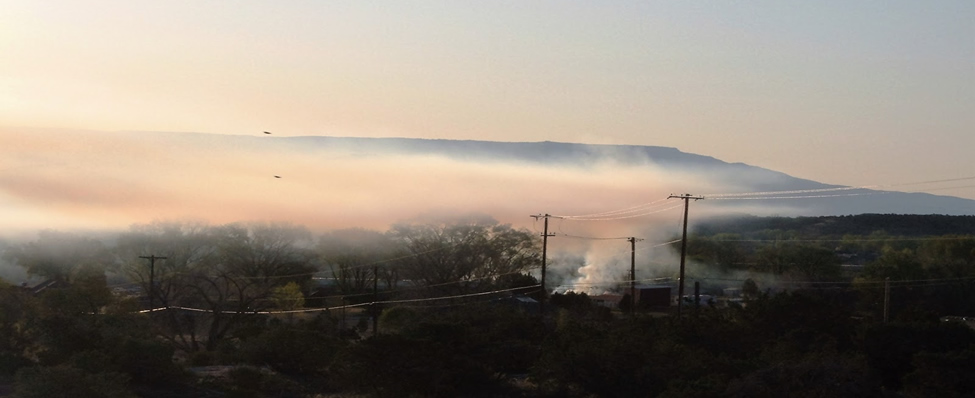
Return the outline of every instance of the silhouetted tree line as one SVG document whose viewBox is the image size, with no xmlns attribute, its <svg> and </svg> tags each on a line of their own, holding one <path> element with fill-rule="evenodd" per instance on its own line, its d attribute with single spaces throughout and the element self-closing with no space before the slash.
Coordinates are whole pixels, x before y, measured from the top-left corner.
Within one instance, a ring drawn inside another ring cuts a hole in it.
<svg viewBox="0 0 975 398">
<path fill-rule="evenodd" d="M 805 217 L 764 217 L 745 215 L 733 215 L 711 218 L 695 224 L 693 230 L 700 235 L 713 235 L 719 233 L 737 234 L 751 239 L 764 239 L 779 233 L 792 233 L 811 238 L 841 237 L 845 235 L 865 236 L 880 232 L 895 236 L 931 236 L 957 234 L 975 234 L 975 216 L 925 215 L 883 214 L 862 214 L 858 215 Z"/>
<path fill-rule="evenodd" d="M 959 231 L 942 234 L 895 234 L 884 232 L 813 234 L 802 228 L 715 231 L 699 228 L 690 240 L 691 271 L 742 287 L 746 299 L 725 305 L 690 306 L 680 319 L 666 312 L 621 311 L 594 304 L 586 294 L 567 293 L 549 296 L 544 315 L 505 294 L 477 294 L 538 284 L 529 272 L 541 258 L 536 235 L 480 217 L 456 221 L 403 223 L 386 231 L 344 230 L 316 236 L 294 225 L 159 223 L 137 226 L 109 242 L 47 230 L 33 242 L 8 247 L 3 256 L 34 274 L 62 282 L 38 292 L 6 283 L 0 284 L 0 388 L 6 384 L 16 397 L 308 397 L 333 395 L 383 397 L 781 397 L 913 397 L 970 395 L 975 383 L 975 331 L 963 317 L 975 313 L 975 235 Z M 301 309 L 317 291 L 325 304 L 369 302 L 374 288 L 395 302 L 376 308 L 378 330 L 348 321 L 371 315 L 361 307 L 305 313 L 267 314 L 263 312 Z M 200 311 L 168 310 L 145 313 L 145 297 L 125 295 L 114 289 L 130 280 L 150 292 L 146 253 L 167 257 L 155 265 L 152 289 L 157 306 L 193 308 Z M 843 266 L 859 253 L 869 258 L 851 272 Z M 771 289 L 777 278 L 790 282 Z"/>
</svg>

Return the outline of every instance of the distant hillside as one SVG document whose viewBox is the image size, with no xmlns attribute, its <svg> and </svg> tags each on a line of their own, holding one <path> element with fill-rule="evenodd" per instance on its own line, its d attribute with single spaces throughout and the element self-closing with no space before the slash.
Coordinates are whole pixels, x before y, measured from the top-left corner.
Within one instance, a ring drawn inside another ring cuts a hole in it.
<svg viewBox="0 0 975 398">
<path fill-rule="evenodd" d="M 336 137 L 320 136 L 276 137 L 271 141 L 266 137 L 201 134 L 186 133 L 182 138 L 224 144 L 231 140 L 234 146 L 262 148 L 273 147 L 284 150 L 321 152 L 323 157 L 338 153 L 360 157 L 380 157 L 394 155 L 437 156 L 468 162 L 487 163 L 495 162 L 543 165 L 555 167 L 584 168 L 609 162 L 629 166 L 652 165 L 671 171 L 699 175 L 736 187 L 737 192 L 787 191 L 835 188 L 839 186 L 793 177 L 783 173 L 741 163 L 728 163 L 712 157 L 682 152 L 676 148 L 649 146 L 578 144 L 555 142 L 504 142 L 436 139 Z M 760 206 L 788 209 L 777 215 L 798 216 L 816 216 L 866 214 L 920 214 L 975 215 L 975 200 L 921 193 L 886 192 L 861 190 L 862 195 L 845 197 L 838 199 L 762 200 Z M 680 187 L 686 192 L 703 194 L 707 192 L 694 192 L 695 186 Z"/>
<path fill-rule="evenodd" d="M 524 143 L 393 138 L 294 137 L 285 139 L 303 147 L 339 147 L 370 155 L 400 154 L 436 155 L 471 161 L 509 161 L 578 167 L 609 161 L 630 165 L 653 164 L 670 170 L 704 174 L 733 181 L 742 192 L 783 191 L 832 188 L 837 186 L 794 177 L 780 172 L 741 163 L 729 163 L 711 157 L 682 152 L 675 148 L 648 146 L 574 144 L 554 142 L 528 142 Z M 795 214 L 804 216 L 861 214 L 865 213 L 975 215 L 975 201 L 953 197 L 918 193 L 891 192 L 847 197 L 840 200 L 802 200 L 803 210 Z M 794 206 L 796 201 L 771 200 L 762 202 L 771 206 Z"/>
<path fill-rule="evenodd" d="M 849 216 L 791 217 L 761 217 L 736 215 L 712 219 L 695 225 L 694 232 L 705 236 L 717 233 L 725 233 L 740 234 L 744 239 L 763 237 L 772 231 L 794 232 L 806 239 L 827 238 L 840 238 L 845 235 L 866 236 L 879 232 L 892 236 L 917 237 L 951 235 L 975 235 L 975 216 L 919 215 L 873 214 L 862 214 Z"/>
</svg>

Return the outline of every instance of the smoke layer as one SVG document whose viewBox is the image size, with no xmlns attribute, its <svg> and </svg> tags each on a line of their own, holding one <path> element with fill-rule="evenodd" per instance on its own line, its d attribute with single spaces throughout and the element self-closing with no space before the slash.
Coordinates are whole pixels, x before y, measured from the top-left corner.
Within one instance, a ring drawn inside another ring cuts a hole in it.
<svg viewBox="0 0 975 398">
<path fill-rule="evenodd" d="M 241 221 L 272 221 L 297 223 L 316 231 L 355 227 L 384 230 L 393 223 L 422 214 L 484 213 L 506 223 L 542 232 L 542 220 L 529 215 L 589 216 L 550 219 L 550 250 L 554 271 L 564 279 L 586 284 L 622 279 L 629 272 L 630 246 L 625 237 L 639 237 L 639 266 L 642 275 L 649 275 L 653 267 L 672 267 L 673 260 L 652 257 L 668 249 L 657 244 L 673 239 L 680 227 L 681 203 L 678 199 L 665 200 L 670 193 L 689 191 L 719 191 L 731 189 L 720 177 L 663 169 L 651 160 L 617 162 L 610 150 L 600 162 L 575 165 L 519 162 L 499 159 L 466 160 L 461 157 L 391 151 L 377 152 L 367 148 L 309 148 L 296 139 L 260 134 L 240 136 L 162 133 L 107 132 L 0 128 L 0 159 L 0 217 L 4 222 L 2 234 L 7 237 L 43 229 L 122 230 L 133 224 L 172 219 L 191 219 L 217 223 Z M 696 217 L 706 215 L 708 207 L 698 207 Z"/>
</svg>

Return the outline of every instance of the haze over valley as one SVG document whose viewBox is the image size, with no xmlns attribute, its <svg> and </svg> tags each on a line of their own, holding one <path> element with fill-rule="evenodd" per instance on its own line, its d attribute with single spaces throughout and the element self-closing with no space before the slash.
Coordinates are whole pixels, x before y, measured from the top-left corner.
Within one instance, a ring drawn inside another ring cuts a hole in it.
<svg viewBox="0 0 975 398">
<path fill-rule="evenodd" d="M 738 214 L 789 216 L 812 216 L 872 213 L 975 215 L 975 200 L 893 190 L 927 189 L 968 184 L 975 178 L 915 182 L 901 181 L 888 186 L 848 187 L 820 183 L 757 167 L 664 147 L 537 142 L 533 143 L 478 141 L 308 136 L 283 137 L 261 131 L 246 135 L 146 132 L 139 133 L 2 128 L 0 137 L 12 144 L 0 148 L 6 162 L 0 173 L 4 237 L 13 241 L 31 240 L 42 230 L 80 231 L 109 237 L 136 225 L 158 222 L 201 222 L 215 225 L 239 222 L 274 222 L 304 226 L 317 233 L 346 228 L 362 228 L 383 231 L 400 222 L 444 222 L 477 214 L 541 234 L 541 222 L 530 215 L 550 214 L 555 236 L 551 252 L 560 281 L 611 280 L 628 255 L 626 242 L 601 240 L 607 238 L 637 237 L 642 239 L 640 269 L 673 265 L 672 252 L 653 248 L 672 239 L 680 231 L 683 203 L 668 196 L 687 193 L 705 198 L 692 203 L 690 225 L 712 217 Z"/>
<path fill-rule="evenodd" d="M 3 0 L 0 15 L 0 397 L 400 397 L 889 397 L 970 396 L 975 368 L 975 251 L 975 2 L 966 0 L 856 2 L 842 1 L 577 1 L 405 2 L 114 0 L 82 2 Z"/>
<path fill-rule="evenodd" d="M 687 154 L 675 148 L 545 142 L 528 143 L 387 138 L 281 137 L 272 134 L 224 135 L 189 133 L 132 133 L 67 130 L 1 128 L 3 165 L 0 169 L 0 196 L 5 235 L 48 229 L 123 229 L 132 224 L 161 220 L 192 219 L 218 223 L 261 220 L 298 223 L 315 230 L 357 227 L 383 229 L 398 221 L 437 214 L 483 213 L 518 226 L 531 225 L 530 214 L 581 216 L 608 212 L 612 221 L 566 224 L 573 233 L 615 232 L 624 236 L 659 223 L 672 226 L 678 218 L 677 199 L 665 200 L 671 194 L 688 193 L 708 198 L 694 203 L 694 217 L 732 213 L 793 216 L 838 215 L 872 213 L 965 215 L 975 213 L 975 200 L 910 192 L 971 184 L 974 178 L 939 176 L 929 181 L 864 181 L 864 190 L 807 180 L 755 166 L 728 163 L 700 154 Z"/>
</svg>

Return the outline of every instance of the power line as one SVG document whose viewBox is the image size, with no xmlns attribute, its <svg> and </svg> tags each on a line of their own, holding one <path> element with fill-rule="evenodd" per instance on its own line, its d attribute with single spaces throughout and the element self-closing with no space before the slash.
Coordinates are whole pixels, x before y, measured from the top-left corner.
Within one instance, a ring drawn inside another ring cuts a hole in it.
<svg viewBox="0 0 975 398">
<path fill-rule="evenodd" d="M 702 198 L 724 200 L 758 200 L 826 198 L 871 195 L 890 193 L 884 191 L 838 194 L 829 195 L 824 193 L 858 190 L 872 190 L 889 187 L 897 187 L 960 181 L 975 180 L 975 176 L 967 177 L 893 184 L 882 184 L 796 190 L 747 192 L 741 193 L 716 193 L 701 195 Z M 624 219 L 643 216 L 672 209 L 677 207 L 647 211 L 667 199 L 661 199 L 617 210 L 579 215 L 560 215 L 559 217 L 569 220 L 580 221 L 606 221 Z M 801 195 L 816 193 L 818 195 Z M 961 186 L 965 188 L 970 186 Z"/>
<path fill-rule="evenodd" d="M 740 197 L 707 197 L 705 198 L 716 200 L 768 200 L 791 199 L 805 199 L 824 198 L 847 197 L 857 196 L 876 195 L 886 194 L 891 193 L 886 191 L 873 191 L 875 192 L 856 193 L 844 194 L 822 195 L 789 196 L 784 196 Z"/>
<path fill-rule="evenodd" d="M 637 249 L 637 252 L 641 252 L 650 250 L 656 248 L 672 245 L 675 243 L 681 242 L 681 239 L 676 239 L 666 242 L 659 243 L 649 246 L 644 246 Z M 623 249 L 618 250 L 609 252 L 610 255 L 617 255 L 622 254 L 627 252 L 629 250 Z"/>
<path fill-rule="evenodd" d="M 911 192 L 926 192 L 935 191 L 950 190 L 967 188 L 971 188 L 975 187 L 975 185 L 963 185 L 961 186 L 954 186 L 946 187 L 934 188 L 926 189 L 922 191 L 908 191 Z"/>
<path fill-rule="evenodd" d="M 599 241 L 606 240 L 625 240 L 630 238 L 628 237 L 598 237 L 582 236 L 572 235 L 560 232 L 551 236 L 554 236 L 570 238 L 588 240 L 595 240 Z"/>
<path fill-rule="evenodd" d="M 607 217 L 617 216 L 621 214 L 633 213 L 643 211 L 648 208 L 658 204 L 667 200 L 667 198 L 663 198 L 654 201 L 622 209 L 603 212 L 580 215 L 559 215 L 559 217 L 570 219 L 584 219 L 595 218 L 597 219 Z"/>
<path fill-rule="evenodd" d="M 826 188 L 795 190 L 773 191 L 765 191 L 738 193 L 717 193 L 701 195 L 709 199 L 715 199 L 731 197 L 744 197 L 764 195 L 790 195 L 812 193 L 835 192 L 863 189 L 863 190 L 881 187 L 878 185 L 871 186 L 858 186 L 854 187 L 850 186 Z"/>
<path fill-rule="evenodd" d="M 492 279 L 507 275 L 522 274 L 521 270 L 506 273 L 495 274 L 469 279 L 435 284 L 415 285 L 404 287 L 396 287 L 383 292 L 394 292 L 398 293 L 419 291 L 432 288 L 475 282 L 488 279 Z M 314 298 L 316 299 L 328 299 L 349 298 L 367 296 L 374 296 L 373 292 L 363 292 L 365 293 L 343 294 L 338 294 L 326 296 L 320 296 Z M 274 301 L 270 298 L 259 298 L 252 301 Z M 235 299 L 229 299 L 228 301 L 240 301 Z"/>
<path fill-rule="evenodd" d="M 500 298 L 494 298 L 492 299 L 481 300 L 475 301 L 468 301 L 461 303 L 455 303 L 432 305 L 410 305 L 407 307 L 416 308 L 437 308 L 454 307 L 474 305 L 495 302 Z M 533 291 L 523 292 L 520 294 L 529 295 L 541 291 L 541 288 Z"/>
<path fill-rule="evenodd" d="M 664 212 L 678 208 L 682 206 L 673 206 L 665 208 L 649 210 L 649 208 L 640 210 L 644 212 L 633 214 L 620 213 L 619 215 L 589 218 L 575 217 L 568 217 L 567 220 L 572 221 L 613 221 L 641 217 Z"/>
<path fill-rule="evenodd" d="M 329 311 L 338 309 L 359 307 L 382 304 L 397 304 L 404 303 L 425 302 L 441 300 L 482 296 L 540 287 L 542 285 L 530 285 L 521 287 L 495 290 L 493 291 L 457 295 L 415 299 L 389 300 L 376 300 L 371 302 L 329 307 L 308 308 L 295 310 L 261 311 L 248 311 L 214 310 L 190 307 L 176 306 L 170 306 L 139 311 L 136 313 L 144 313 L 168 310 L 180 310 L 194 312 L 199 312 L 225 314 L 258 315 L 279 314 L 286 314 Z"/>
<path fill-rule="evenodd" d="M 916 185 L 933 184 L 938 183 L 951 182 L 964 181 L 975 180 L 975 176 L 971 176 L 967 177 L 964 177 L 945 179 L 924 181 L 918 182 L 901 183 L 897 184 L 890 184 L 886 186 L 890 187 L 905 186 Z"/>
</svg>

